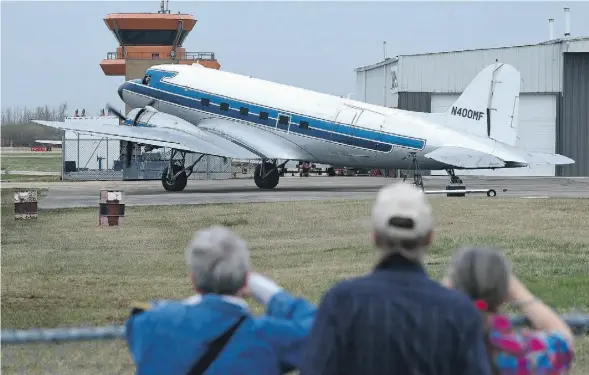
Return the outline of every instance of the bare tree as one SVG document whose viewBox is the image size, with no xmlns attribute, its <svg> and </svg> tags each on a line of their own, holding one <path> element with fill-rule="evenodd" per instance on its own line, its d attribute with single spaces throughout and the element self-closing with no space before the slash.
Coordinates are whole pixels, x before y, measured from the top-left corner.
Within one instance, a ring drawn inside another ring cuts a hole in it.
<svg viewBox="0 0 589 375">
<path fill-rule="evenodd" d="M 61 139 L 62 131 L 60 130 L 40 125 L 32 122 L 31 119 L 50 121 L 64 121 L 68 106 L 65 102 L 54 108 L 47 106 L 39 106 L 34 109 L 16 107 L 12 109 L 8 108 L 1 111 L 1 137 L 2 145 L 25 146 L 30 146 L 34 143 L 36 139 Z"/>
</svg>

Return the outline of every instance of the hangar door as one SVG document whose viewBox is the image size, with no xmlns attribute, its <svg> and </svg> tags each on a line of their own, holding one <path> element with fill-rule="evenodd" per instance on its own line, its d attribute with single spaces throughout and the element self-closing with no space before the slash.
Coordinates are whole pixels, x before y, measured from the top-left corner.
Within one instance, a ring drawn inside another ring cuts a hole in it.
<svg viewBox="0 0 589 375">
<path fill-rule="evenodd" d="M 551 94 L 521 94 L 519 103 L 519 120 L 517 133 L 518 139 L 517 146 L 525 150 L 538 152 L 555 153 L 556 141 L 556 96 Z M 461 171 L 458 175 L 502 176 L 555 176 L 555 167 L 550 165 L 533 165 L 529 167 L 509 169 Z M 450 94 L 432 94 L 431 112 L 445 112 L 457 99 L 460 95 Z M 432 175 L 446 175 L 445 171 L 432 171 Z"/>
</svg>

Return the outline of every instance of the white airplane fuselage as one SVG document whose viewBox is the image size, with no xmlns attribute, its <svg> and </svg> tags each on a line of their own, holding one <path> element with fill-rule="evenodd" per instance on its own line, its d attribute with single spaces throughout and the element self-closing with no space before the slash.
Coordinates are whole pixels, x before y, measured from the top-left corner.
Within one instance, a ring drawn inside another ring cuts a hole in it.
<svg viewBox="0 0 589 375">
<path fill-rule="evenodd" d="M 127 81 L 118 88 L 122 100 L 136 110 L 149 104 L 163 114 L 170 114 L 186 121 L 162 126 L 177 129 L 189 134 L 193 133 L 202 120 L 216 118 L 238 122 L 259 130 L 277 135 L 299 146 L 311 156 L 308 161 L 339 166 L 374 168 L 408 168 L 411 162 L 410 152 L 415 152 L 421 169 L 441 170 L 456 167 L 422 156 L 444 146 L 464 147 L 490 153 L 509 161 L 525 163 L 520 150 L 492 139 L 464 133 L 432 121 L 434 116 L 378 106 L 241 75 L 197 66 L 177 65 L 165 65 L 148 69 L 146 73 L 152 77 L 147 85 L 138 80 Z M 140 117 L 136 124 L 141 127 L 142 121 Z"/>
</svg>

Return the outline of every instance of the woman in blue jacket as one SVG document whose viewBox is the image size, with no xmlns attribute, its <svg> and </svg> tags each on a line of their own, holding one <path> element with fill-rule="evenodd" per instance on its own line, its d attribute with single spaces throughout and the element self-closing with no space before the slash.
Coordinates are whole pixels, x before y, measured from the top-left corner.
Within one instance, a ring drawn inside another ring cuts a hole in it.
<svg viewBox="0 0 589 375">
<path fill-rule="evenodd" d="M 250 272 L 249 251 L 245 242 L 225 227 L 212 227 L 197 232 L 185 251 L 190 280 L 197 294 L 182 301 L 159 300 L 142 306 L 136 306 L 126 324 L 126 336 L 130 352 L 140 375 L 232 374 L 282 374 L 298 368 L 304 344 L 313 323 L 316 307 L 305 299 L 294 297 L 264 276 Z M 248 294 L 266 306 L 266 314 L 262 316 L 252 316 L 245 301 L 241 298 Z"/>
</svg>

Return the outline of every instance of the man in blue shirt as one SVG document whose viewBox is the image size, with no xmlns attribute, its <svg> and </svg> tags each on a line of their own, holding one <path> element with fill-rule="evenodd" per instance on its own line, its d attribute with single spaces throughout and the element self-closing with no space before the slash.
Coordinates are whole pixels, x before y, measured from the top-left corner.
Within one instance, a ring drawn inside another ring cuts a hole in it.
<svg viewBox="0 0 589 375">
<path fill-rule="evenodd" d="M 491 375 L 485 345 L 482 318 L 469 298 L 454 290 L 448 289 L 428 277 L 422 264 L 424 253 L 432 241 L 435 224 L 432 210 L 423 192 L 410 184 L 395 184 L 382 188 L 378 193 L 371 217 L 374 241 L 381 259 L 374 271 L 370 274 L 341 282 L 330 289 L 323 298 L 316 316 L 300 370 L 300 375 L 378 375 L 383 374 L 422 375 Z"/>
<path fill-rule="evenodd" d="M 197 232 L 186 251 L 190 280 L 198 294 L 183 301 L 154 301 L 146 306 L 136 306 L 126 324 L 126 336 L 130 352 L 137 368 L 137 374 L 180 375 L 201 373 L 230 375 L 237 374 L 281 374 L 299 367 L 302 352 L 315 315 L 316 307 L 304 299 L 293 297 L 272 281 L 258 274 L 250 272 L 249 251 L 244 241 L 224 227 L 213 227 Z M 253 317 L 241 296 L 250 295 L 266 306 L 266 316 Z M 225 347 L 220 348 L 219 339 L 225 332 Z"/>
</svg>

